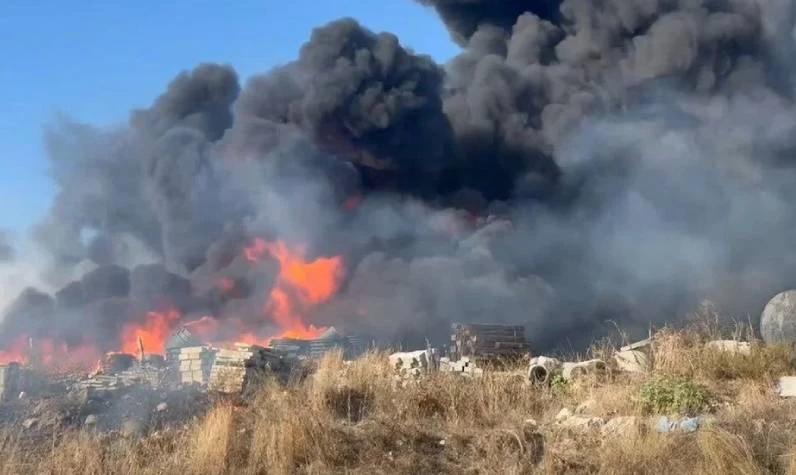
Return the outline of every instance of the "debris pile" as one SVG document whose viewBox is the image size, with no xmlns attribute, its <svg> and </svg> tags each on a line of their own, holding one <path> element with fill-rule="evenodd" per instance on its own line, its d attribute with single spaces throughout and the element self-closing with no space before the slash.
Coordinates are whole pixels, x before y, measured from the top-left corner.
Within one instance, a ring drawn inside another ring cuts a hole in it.
<svg viewBox="0 0 796 475">
<path fill-rule="evenodd" d="M 514 326 L 491 324 L 453 323 L 452 327 L 450 359 L 456 361 L 464 357 L 483 360 L 496 359 L 516 359 L 524 357 L 530 352 L 529 346 L 526 339 L 524 326 Z"/>
<path fill-rule="evenodd" d="M 253 381 L 266 374 L 282 374 L 289 373 L 289 368 L 282 357 L 272 349 L 266 348 L 261 346 L 242 343 L 235 343 L 235 350 L 227 349 L 221 349 L 216 353 L 215 358 L 210 374 L 208 385 L 210 390 L 222 393 L 240 393 Z"/>
<path fill-rule="evenodd" d="M 98 394 L 115 391 L 123 387 L 138 386 L 152 388 L 159 388 L 163 386 L 167 376 L 166 370 L 160 359 L 154 358 L 144 358 L 136 359 L 132 354 L 112 352 L 106 354 L 100 361 L 96 371 L 87 378 L 79 381 L 75 384 L 75 388 L 86 390 L 94 394 Z"/>
</svg>

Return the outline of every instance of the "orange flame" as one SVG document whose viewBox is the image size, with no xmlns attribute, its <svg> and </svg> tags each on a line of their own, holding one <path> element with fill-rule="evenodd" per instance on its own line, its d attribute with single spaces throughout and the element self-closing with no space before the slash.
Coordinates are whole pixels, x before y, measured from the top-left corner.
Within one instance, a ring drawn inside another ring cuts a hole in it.
<svg viewBox="0 0 796 475">
<path fill-rule="evenodd" d="M 270 243 L 258 238 L 245 250 L 247 259 L 255 261 L 262 257 L 266 252 L 280 263 L 280 271 L 265 307 L 265 311 L 283 331 L 282 337 L 305 339 L 318 338 L 326 328 L 318 328 L 305 322 L 306 313 L 315 306 L 332 298 L 339 289 L 343 276 L 343 262 L 341 257 L 321 258 L 310 261 L 306 260 L 304 247 L 290 248 L 283 242 Z"/>
<path fill-rule="evenodd" d="M 171 309 L 164 312 L 158 312 L 154 311 L 148 312 L 143 323 L 132 323 L 126 324 L 123 328 L 121 337 L 122 345 L 122 352 L 133 354 L 137 354 L 139 348 L 138 339 L 142 340 L 145 352 L 150 353 L 165 353 L 165 348 L 166 340 L 181 318 L 180 312 L 175 309 Z"/>
<path fill-rule="evenodd" d="M 280 329 L 279 338 L 310 339 L 319 337 L 326 329 L 309 324 L 306 320 L 307 315 L 314 307 L 331 299 L 339 289 L 342 282 L 344 269 L 342 257 L 327 257 L 307 260 L 304 247 L 291 247 L 280 240 L 272 243 L 258 238 L 243 250 L 244 257 L 251 262 L 257 262 L 268 255 L 279 262 L 279 273 L 263 310 Z M 210 315 L 191 322 L 183 322 L 181 312 L 175 308 L 162 311 L 149 311 L 141 322 L 125 323 L 119 336 L 120 352 L 138 354 L 140 338 L 146 353 L 164 353 L 167 339 L 178 326 L 183 324 L 201 340 L 216 345 L 226 345 L 236 342 L 242 342 L 267 346 L 274 335 L 265 338 L 243 320 L 232 318 L 218 320 Z M 21 335 L 0 351 L 0 364 L 15 362 L 23 364 L 36 363 L 52 369 L 89 368 L 103 356 L 99 346 L 92 344 L 70 347 L 62 339 L 40 338 L 30 341 L 27 335 Z M 216 284 L 222 292 L 236 291 L 237 284 L 233 279 L 222 277 Z"/>
<path fill-rule="evenodd" d="M 21 335 L 11 342 L 5 350 L 0 351 L 0 364 L 4 365 L 12 362 L 23 363 L 28 363 L 29 340 L 27 335 Z"/>
<path fill-rule="evenodd" d="M 95 346 L 88 344 L 71 347 L 64 342 L 49 338 L 41 338 L 31 339 L 26 335 L 20 335 L 10 344 L 6 350 L 0 351 L 0 364 L 8 364 L 14 362 L 22 364 L 28 364 L 35 363 L 47 368 L 59 370 L 70 370 L 88 367 L 96 361 L 100 353 Z"/>
</svg>

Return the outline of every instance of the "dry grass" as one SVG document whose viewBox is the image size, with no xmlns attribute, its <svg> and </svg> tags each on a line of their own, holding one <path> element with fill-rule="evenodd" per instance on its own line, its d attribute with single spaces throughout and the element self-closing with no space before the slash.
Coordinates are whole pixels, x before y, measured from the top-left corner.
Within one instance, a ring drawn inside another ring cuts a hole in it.
<svg viewBox="0 0 796 475">
<path fill-rule="evenodd" d="M 19 432 L 0 435 L 0 473 L 84 473 L 89 474 L 172 473 L 219 474 L 347 473 L 358 474 L 389 473 L 523 474 L 592 473 L 617 474 L 650 473 L 796 473 L 796 405 L 778 398 L 773 389 L 773 378 L 793 371 L 789 349 L 755 344 L 748 356 L 705 349 L 703 342 L 717 334 L 715 326 L 700 324 L 684 330 L 665 329 L 657 334 L 650 374 L 638 377 L 616 374 L 608 380 L 587 379 L 546 389 L 531 389 L 516 372 L 487 372 L 482 378 L 470 379 L 442 373 L 397 389 L 385 355 L 376 351 L 347 364 L 338 352 L 326 355 L 310 378 L 284 386 L 274 381 L 265 383 L 251 402 L 242 408 L 220 403 L 187 427 L 136 438 L 76 432 L 54 434 L 51 439 L 30 444 Z M 634 400 L 651 380 L 691 381 L 707 388 L 719 401 L 710 409 L 714 422 L 693 434 L 660 434 L 652 430 L 625 431 L 616 436 L 602 436 L 599 430 L 562 429 L 553 419 L 562 407 L 573 409 L 587 400 L 588 414 L 601 417 L 634 416 L 647 420 Z M 609 346 L 596 346 L 589 356 L 611 357 Z"/>
</svg>

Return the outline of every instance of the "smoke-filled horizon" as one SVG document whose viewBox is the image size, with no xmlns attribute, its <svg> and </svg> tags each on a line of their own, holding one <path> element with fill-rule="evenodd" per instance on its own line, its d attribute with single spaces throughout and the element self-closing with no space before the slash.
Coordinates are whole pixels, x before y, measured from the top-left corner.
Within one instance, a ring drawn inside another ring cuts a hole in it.
<svg viewBox="0 0 796 475">
<path fill-rule="evenodd" d="M 523 323 L 538 349 L 582 344 L 618 325 L 636 333 L 681 317 L 709 298 L 730 316 L 758 315 L 769 297 L 796 284 L 796 261 L 789 242 L 796 228 L 794 201 L 796 5 L 786 0 L 651 0 L 565 1 L 418 0 L 436 11 L 463 51 L 445 66 L 402 46 L 396 35 L 373 32 L 349 18 L 317 27 L 292 62 L 242 81 L 229 65 L 203 64 L 178 76 L 148 108 L 132 111 L 127 125 L 103 130 L 62 118 L 47 129 L 46 144 L 58 192 L 48 214 L 31 234 L 50 262 L 38 270 L 52 286 L 52 296 L 29 288 L 9 308 L 0 328 L 0 345 L 24 333 L 57 338 L 79 345 L 86 331 L 112 339 L 123 325 L 166 303 L 186 314 L 266 326 L 276 321 L 263 304 L 278 283 L 279 266 L 273 259 L 251 264 L 242 251 L 257 238 L 307 249 L 307 258 L 340 256 L 345 268 L 335 297 L 305 312 L 309 322 L 367 334 L 383 342 L 418 344 L 427 336 L 443 343 L 451 321 Z M 219 281 L 234 283 L 235 291 L 219 291 Z"/>
</svg>

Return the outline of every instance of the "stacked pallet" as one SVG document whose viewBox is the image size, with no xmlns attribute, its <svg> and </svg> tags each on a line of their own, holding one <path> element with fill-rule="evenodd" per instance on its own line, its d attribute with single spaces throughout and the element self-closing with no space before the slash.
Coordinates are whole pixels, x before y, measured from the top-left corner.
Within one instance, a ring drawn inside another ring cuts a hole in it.
<svg viewBox="0 0 796 475">
<path fill-rule="evenodd" d="M 191 347 L 185 347 L 178 349 L 172 357 L 177 360 L 173 363 L 177 365 L 177 380 L 180 384 L 187 385 L 197 384 L 200 385 L 206 385 L 209 381 L 210 376 L 215 357 L 215 351 L 205 346 L 195 346 Z"/>
<path fill-rule="evenodd" d="M 329 351 L 336 349 L 342 350 L 345 359 L 352 359 L 360 355 L 364 352 L 365 348 L 361 338 L 354 336 L 343 336 L 336 332 L 335 328 L 330 328 L 325 334 L 316 339 L 303 340 L 287 338 L 274 339 L 271 343 L 271 347 L 294 357 L 300 357 L 319 358 Z"/>
<path fill-rule="evenodd" d="M 242 343 L 236 343 L 234 349 L 220 349 L 216 354 L 209 380 L 209 389 L 223 393 L 240 393 L 258 377 L 266 373 L 281 371 L 285 369 L 282 358 L 272 350 L 261 346 Z"/>
<path fill-rule="evenodd" d="M 451 359 L 456 360 L 464 357 L 488 359 L 495 358 L 510 358 L 521 357 L 528 354 L 530 349 L 525 337 L 525 326 L 514 326 L 491 324 L 474 324 L 454 323 L 452 326 L 453 332 L 451 336 Z"/>
</svg>

